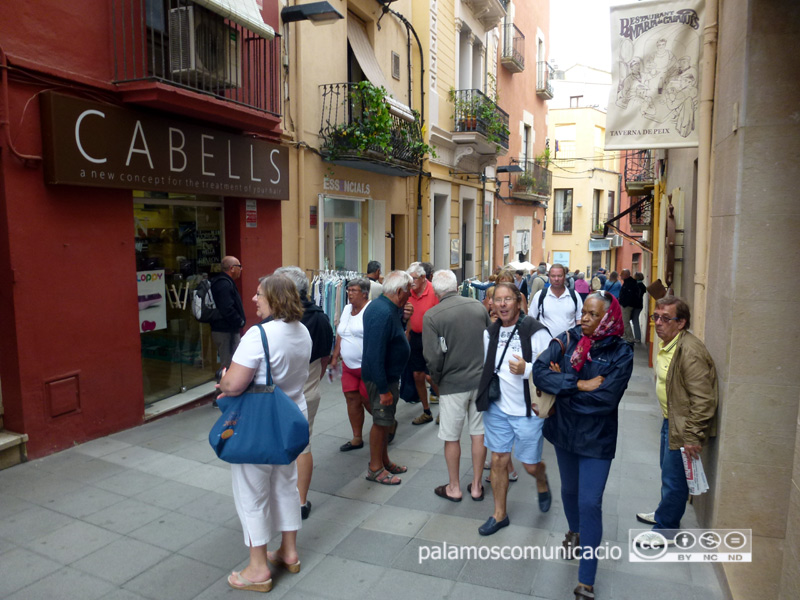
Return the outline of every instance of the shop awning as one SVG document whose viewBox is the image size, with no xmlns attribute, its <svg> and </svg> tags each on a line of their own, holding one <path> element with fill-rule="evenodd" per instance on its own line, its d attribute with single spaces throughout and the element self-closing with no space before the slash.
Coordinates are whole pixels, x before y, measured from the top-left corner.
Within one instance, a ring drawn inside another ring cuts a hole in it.
<svg viewBox="0 0 800 600">
<path fill-rule="evenodd" d="M 601 239 L 589 239 L 589 251 L 592 252 L 608 251 L 611 247 L 611 238 L 603 238 Z"/>
<path fill-rule="evenodd" d="M 387 92 L 391 89 L 377 60 L 364 28 L 354 18 L 348 18 L 347 22 L 348 34 L 348 40 L 358 63 L 368 81 L 377 87 L 383 87 Z M 389 106 L 390 112 L 400 118 L 407 121 L 413 121 L 414 117 L 409 107 L 387 95 L 386 101 Z"/>
<path fill-rule="evenodd" d="M 248 29 L 266 39 L 271 41 L 275 36 L 275 32 L 269 25 L 265 23 L 255 0 L 194 0 L 195 3 L 206 8 L 239 25 Z"/>
</svg>

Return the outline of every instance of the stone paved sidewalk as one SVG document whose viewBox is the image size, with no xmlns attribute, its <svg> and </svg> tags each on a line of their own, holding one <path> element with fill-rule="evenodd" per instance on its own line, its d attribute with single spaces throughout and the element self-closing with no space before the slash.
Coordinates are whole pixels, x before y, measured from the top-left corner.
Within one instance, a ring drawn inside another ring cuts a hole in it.
<svg viewBox="0 0 800 600">
<path fill-rule="evenodd" d="M 227 573 L 246 564 L 247 554 L 232 499 L 229 468 L 214 456 L 206 437 L 219 412 L 207 405 L 0 472 L 0 598 L 48 600 L 54 599 L 177 600 L 245 597 L 225 584 Z M 398 436 L 390 448 L 391 459 L 410 468 L 399 487 L 380 486 L 365 481 L 368 448 L 343 454 L 337 448 L 351 435 L 339 383 L 326 381 L 313 439 L 315 466 L 311 494 L 313 510 L 298 536 L 303 569 L 297 576 L 276 570 L 271 599 L 458 598 L 508 600 L 523 598 L 570 599 L 577 580 L 577 562 L 560 560 L 419 560 L 420 550 L 446 544 L 484 546 L 559 546 L 567 527 L 558 491 L 560 484 L 553 448 L 545 442 L 544 458 L 554 492 L 553 506 L 548 514 L 539 513 L 534 482 L 517 464 L 521 479 L 510 487 L 508 509 L 512 525 L 486 539 L 476 529 L 492 512 L 490 485 L 485 502 L 450 503 L 433 495 L 433 488 L 448 481 L 437 425 L 410 426 L 420 407 L 400 402 Z M 620 408 L 620 439 L 604 499 L 604 539 L 621 550 L 621 560 L 601 561 L 596 583 L 597 599 L 713 600 L 724 597 L 711 566 L 698 564 L 645 564 L 628 562 L 628 528 L 640 528 L 634 513 L 654 509 L 659 498 L 658 435 L 661 421 L 644 350 L 637 347 L 635 372 Z M 467 435 L 462 439 L 462 489 L 472 478 Z M 697 527 L 693 510 L 689 506 L 683 527 Z"/>
</svg>

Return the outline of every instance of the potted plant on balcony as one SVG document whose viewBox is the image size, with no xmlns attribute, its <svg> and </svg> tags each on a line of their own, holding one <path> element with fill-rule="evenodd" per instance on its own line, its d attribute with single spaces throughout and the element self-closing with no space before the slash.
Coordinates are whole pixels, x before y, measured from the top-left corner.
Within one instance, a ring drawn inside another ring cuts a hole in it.
<svg viewBox="0 0 800 600">
<path fill-rule="evenodd" d="M 344 153 L 354 153 L 360 156 L 372 150 L 388 155 L 391 151 L 392 131 L 392 117 L 385 99 L 387 93 L 384 87 L 377 87 L 366 80 L 353 85 L 344 101 L 349 109 L 350 117 L 347 122 L 336 125 L 330 133 L 328 149 L 330 159 L 337 159 Z"/>
<path fill-rule="evenodd" d="M 449 100 L 454 106 L 455 131 L 476 131 L 477 123 L 477 103 L 475 97 L 471 94 L 458 94 L 456 90 L 451 87 L 449 91 Z"/>
<path fill-rule="evenodd" d="M 528 193 L 532 193 L 536 185 L 536 178 L 531 174 L 525 172 L 520 174 L 517 180 L 516 187 L 520 188 L 523 192 Z"/>
</svg>

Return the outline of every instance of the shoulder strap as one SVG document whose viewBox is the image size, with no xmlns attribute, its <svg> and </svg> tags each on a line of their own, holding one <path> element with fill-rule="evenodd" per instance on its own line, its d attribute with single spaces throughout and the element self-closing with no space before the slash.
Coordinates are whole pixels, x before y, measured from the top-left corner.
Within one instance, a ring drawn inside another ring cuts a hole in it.
<svg viewBox="0 0 800 600">
<path fill-rule="evenodd" d="M 568 288 L 568 290 L 575 306 L 575 309 L 577 313 L 577 308 L 578 306 L 576 294 L 574 290 L 575 289 Z"/>
<path fill-rule="evenodd" d="M 268 342 L 263 326 L 259 325 L 263 348 L 264 348 L 266 365 L 266 386 L 272 386 L 274 385 L 271 373 L 271 369 L 269 357 L 270 357 Z"/>
<path fill-rule="evenodd" d="M 511 340 L 512 340 L 514 335 L 517 331 L 519 327 L 521 320 L 518 320 L 507 341 L 500 359 L 495 369 L 495 373 L 499 370 L 502 363 Z"/>
<path fill-rule="evenodd" d="M 538 315 L 539 321 L 543 317 L 544 307 L 544 299 L 547 292 L 547 288 L 543 288 L 540 292 L 538 303 Z"/>
</svg>

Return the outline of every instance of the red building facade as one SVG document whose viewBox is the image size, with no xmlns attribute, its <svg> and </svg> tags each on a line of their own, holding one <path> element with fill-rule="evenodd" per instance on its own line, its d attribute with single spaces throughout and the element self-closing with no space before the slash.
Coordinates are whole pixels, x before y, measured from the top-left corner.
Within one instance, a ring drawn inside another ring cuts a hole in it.
<svg viewBox="0 0 800 600">
<path fill-rule="evenodd" d="M 69 3 L 46 0 L 37 3 L 7 2 L 0 5 L 0 116 L 0 316 L 0 377 L 4 428 L 28 436 L 27 455 L 36 457 L 142 423 L 147 410 L 163 400 L 212 388 L 217 362 L 209 332 L 190 316 L 191 289 L 204 277 L 218 272 L 223 255 L 236 255 L 245 267 L 239 285 L 250 325 L 257 320 L 249 299 L 258 277 L 281 265 L 281 200 L 288 200 L 288 151 L 280 145 L 279 47 L 268 26 L 255 29 L 184 0 L 119 1 L 85 0 Z M 263 8 L 264 21 L 278 24 L 277 2 Z"/>
</svg>

